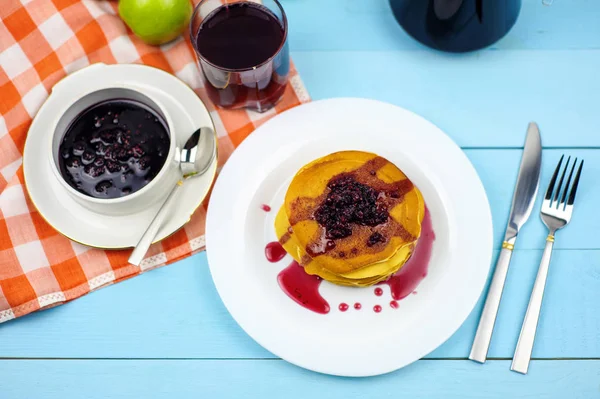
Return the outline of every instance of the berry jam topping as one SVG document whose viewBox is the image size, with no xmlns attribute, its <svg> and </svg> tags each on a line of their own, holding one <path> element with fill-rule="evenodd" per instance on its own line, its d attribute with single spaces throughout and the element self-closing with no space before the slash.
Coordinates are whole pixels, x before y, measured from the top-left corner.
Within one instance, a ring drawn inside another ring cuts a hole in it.
<svg viewBox="0 0 600 399">
<path fill-rule="evenodd" d="M 371 247 L 377 244 L 378 243 L 385 243 L 386 241 L 385 237 L 381 234 L 378 232 L 374 232 L 376 233 L 371 234 L 367 241 L 367 246 Z"/>
<path fill-rule="evenodd" d="M 154 111 L 145 105 L 136 101 L 117 99 L 99 103 L 83 111 L 69 127 L 61 143 L 59 150 L 60 155 L 59 164 L 62 175 L 69 184 L 82 193 L 97 198 L 117 198 L 137 191 L 150 182 L 158 173 L 164 164 L 170 143 L 166 122 Z"/>
<path fill-rule="evenodd" d="M 326 239 L 340 239 L 352 235 L 352 225 L 355 224 L 373 227 L 387 222 L 389 217 L 387 206 L 382 202 L 378 200 L 379 192 L 372 188 L 356 181 L 351 174 L 343 174 L 329 181 L 327 186 L 330 190 L 325 199 L 315 212 L 315 220 L 326 230 Z"/>
</svg>

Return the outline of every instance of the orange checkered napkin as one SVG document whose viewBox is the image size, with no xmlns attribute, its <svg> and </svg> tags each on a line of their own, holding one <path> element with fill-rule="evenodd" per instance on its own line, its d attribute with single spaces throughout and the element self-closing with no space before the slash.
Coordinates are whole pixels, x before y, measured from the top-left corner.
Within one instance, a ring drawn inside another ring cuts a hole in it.
<svg viewBox="0 0 600 399">
<path fill-rule="evenodd" d="M 131 33 L 117 15 L 117 2 L 107 0 L 3 0 L 0 9 L 0 323 L 35 311 L 74 299 L 103 286 L 132 277 L 146 270 L 176 261 L 204 248 L 204 228 L 206 204 L 198 210 L 186 226 L 173 235 L 152 247 L 150 255 L 139 268 L 127 263 L 130 251 L 103 251 L 82 246 L 63 237 L 45 222 L 29 200 L 24 185 L 22 157 L 26 137 L 32 118 L 49 94 L 52 86 L 67 74 L 95 62 L 114 63 L 140 63 L 159 68 L 174 74 L 192 87 L 209 108 L 219 136 L 219 159 L 221 166 L 236 147 L 261 123 L 284 110 L 310 100 L 293 66 L 284 98 L 274 109 L 263 114 L 243 110 L 227 111 L 217 109 L 210 102 L 203 88 L 193 49 L 188 38 L 183 38 L 159 48 L 145 45 Z"/>
</svg>

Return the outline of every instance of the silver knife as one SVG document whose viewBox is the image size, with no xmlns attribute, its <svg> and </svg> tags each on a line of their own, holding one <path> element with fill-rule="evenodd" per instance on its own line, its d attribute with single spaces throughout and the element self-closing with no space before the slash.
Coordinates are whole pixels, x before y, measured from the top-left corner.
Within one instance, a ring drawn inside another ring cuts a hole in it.
<svg viewBox="0 0 600 399">
<path fill-rule="evenodd" d="M 486 359 L 503 290 L 513 249 L 519 231 L 530 216 L 538 190 L 541 166 L 542 149 L 540 133 L 537 124 L 533 122 L 529 124 L 518 176 L 515 188 L 510 214 L 502 247 L 496 266 L 480 320 L 470 354 L 469 359 L 479 362 L 484 363 Z"/>
</svg>

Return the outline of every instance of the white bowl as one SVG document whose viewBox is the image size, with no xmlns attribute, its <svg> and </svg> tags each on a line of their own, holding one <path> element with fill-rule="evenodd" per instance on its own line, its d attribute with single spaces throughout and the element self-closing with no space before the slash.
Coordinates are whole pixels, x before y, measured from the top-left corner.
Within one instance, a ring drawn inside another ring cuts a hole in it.
<svg viewBox="0 0 600 399">
<path fill-rule="evenodd" d="M 111 216 L 91 211 L 79 203 L 56 177 L 49 159 L 51 139 L 58 119 L 75 100 L 92 91 L 120 84 L 131 86 L 151 98 L 159 100 L 174 123 L 174 130 L 170 131 L 176 139 L 176 146 L 181 148 L 191 133 L 203 126 L 214 127 L 209 111 L 194 91 L 175 76 L 156 68 L 136 64 L 92 65 L 70 74 L 52 88 L 52 93 L 40 108 L 35 117 L 28 132 L 23 158 L 24 184 L 33 205 L 39 213 L 54 229 L 72 240 L 89 246 L 107 249 L 120 249 L 135 246 L 161 206 L 160 202 L 134 213 L 122 215 Z M 204 175 L 187 180 L 181 187 L 177 206 L 173 208 L 157 232 L 156 241 L 160 241 L 185 225 L 207 196 L 216 175 L 217 161 L 215 157 L 209 169 Z M 204 247 L 204 236 L 192 229 L 188 231 L 191 249 L 195 250 Z M 155 266 L 153 262 L 143 262 L 142 269 Z"/>
<path fill-rule="evenodd" d="M 55 177 L 69 194 L 79 203 L 91 211 L 107 215 L 124 215 L 134 213 L 147 208 L 160 200 L 165 199 L 173 186 L 180 177 L 179 164 L 177 153 L 176 135 L 173 122 L 169 114 L 157 99 L 153 98 L 150 93 L 142 93 L 138 87 L 129 86 L 125 84 L 119 84 L 114 86 L 95 88 L 77 96 L 73 102 L 65 105 L 66 109 L 52 128 L 54 133 L 50 137 L 50 143 L 48 152 L 50 165 Z M 146 185 L 137 191 L 122 197 L 110 199 L 95 198 L 80 192 L 67 183 L 61 173 L 59 163 L 59 147 L 70 125 L 81 112 L 94 105 L 110 99 L 125 99 L 137 101 L 149 107 L 160 115 L 166 122 L 170 139 L 169 150 L 164 164 L 156 176 Z M 68 87 L 58 86 L 59 91 Z"/>
</svg>

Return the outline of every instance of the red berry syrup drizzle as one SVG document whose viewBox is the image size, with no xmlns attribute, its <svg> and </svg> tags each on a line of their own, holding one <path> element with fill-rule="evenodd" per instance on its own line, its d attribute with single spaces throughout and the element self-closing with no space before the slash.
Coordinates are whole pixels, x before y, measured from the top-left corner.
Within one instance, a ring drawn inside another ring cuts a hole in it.
<svg viewBox="0 0 600 399">
<path fill-rule="evenodd" d="M 286 252 L 282 245 L 278 241 L 274 241 L 267 244 L 265 248 L 265 254 L 266 258 L 269 262 L 273 263 L 277 262 L 285 257 Z"/>
<path fill-rule="evenodd" d="M 326 314 L 330 312 L 330 307 L 327 301 L 319 294 L 319 287 L 322 281 L 318 276 L 310 275 L 305 272 L 303 267 L 299 265 L 295 260 L 289 266 L 279 273 L 278 278 L 278 282 L 281 288 L 289 297 L 302 306 L 307 309 L 322 314 Z"/>
<path fill-rule="evenodd" d="M 430 211 L 426 208 L 421 230 L 421 235 L 418 241 L 414 252 L 408 262 L 396 273 L 383 283 L 389 285 L 392 297 L 396 301 L 404 298 L 411 294 L 419 284 L 427 275 L 435 235 L 432 224 Z"/>
</svg>

